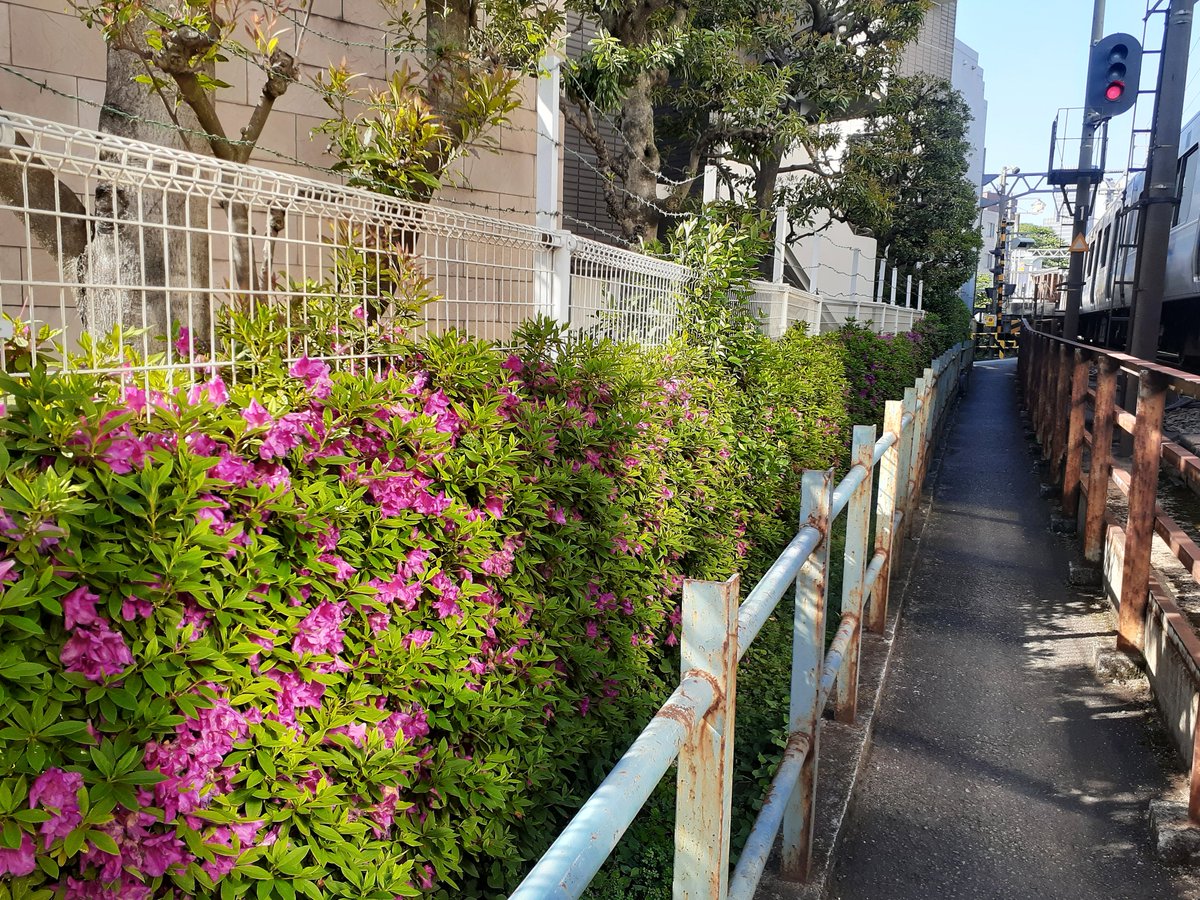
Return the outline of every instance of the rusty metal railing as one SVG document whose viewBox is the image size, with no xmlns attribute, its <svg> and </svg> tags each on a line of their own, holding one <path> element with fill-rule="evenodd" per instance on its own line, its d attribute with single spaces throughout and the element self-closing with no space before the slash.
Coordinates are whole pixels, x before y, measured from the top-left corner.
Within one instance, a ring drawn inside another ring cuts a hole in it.
<svg viewBox="0 0 1200 900">
<path fill-rule="evenodd" d="M 1175 470 L 1194 491 L 1200 494 L 1200 459 L 1184 448 L 1163 438 L 1163 419 L 1169 395 L 1200 399 L 1200 376 L 1125 354 L 1084 345 L 1034 330 L 1026 322 L 1021 332 L 1018 377 L 1042 453 L 1056 479 L 1061 474 L 1061 507 L 1064 515 L 1078 520 L 1081 499 L 1085 500 L 1082 541 L 1085 558 L 1095 563 L 1104 560 L 1106 545 L 1122 544 L 1118 602 L 1117 647 L 1144 656 L 1148 615 L 1158 615 L 1170 640 L 1194 669 L 1200 670 L 1200 636 L 1153 572 L 1151 558 L 1154 535 L 1159 535 L 1192 578 L 1200 583 L 1200 548 L 1157 503 L 1158 479 L 1163 463 Z M 1188 811 L 1193 821 L 1200 822 L 1200 742 L 1193 739 Z M 1117 405 L 1118 381 L 1122 374 L 1136 381 L 1136 411 L 1133 415 Z M 1116 428 L 1132 436 L 1132 455 L 1127 469 L 1113 458 L 1112 444 Z M 1127 513 L 1121 522 L 1107 503 L 1110 484 L 1128 499 Z M 1092 411 L 1090 430 L 1087 425 L 1088 406 Z M 1090 464 L 1084 468 L 1085 450 Z"/>
<path fill-rule="evenodd" d="M 681 681 L 675 691 L 509 899 L 579 898 L 673 762 L 679 757 L 675 836 L 674 897 L 692 900 L 751 898 L 763 872 L 772 846 L 782 827 L 784 877 L 805 880 L 811 864 L 822 713 L 831 700 L 836 720 L 852 723 L 856 714 L 861 627 L 882 633 L 886 625 L 891 560 L 918 500 L 933 446 L 948 407 L 972 361 L 970 344 L 961 344 L 935 360 L 902 399 L 886 403 L 883 436 L 874 425 L 854 428 L 850 470 L 835 488 L 832 470 L 804 472 L 799 531 L 739 607 L 739 576 L 721 582 L 687 580 L 683 592 Z M 729 871 L 736 666 L 793 582 L 796 592 L 788 742 L 766 799 L 731 877 Z M 844 510 L 847 514 L 840 624 L 828 648 L 825 644 L 832 523 Z M 870 535 L 875 468 L 879 471 L 874 538 Z"/>
</svg>

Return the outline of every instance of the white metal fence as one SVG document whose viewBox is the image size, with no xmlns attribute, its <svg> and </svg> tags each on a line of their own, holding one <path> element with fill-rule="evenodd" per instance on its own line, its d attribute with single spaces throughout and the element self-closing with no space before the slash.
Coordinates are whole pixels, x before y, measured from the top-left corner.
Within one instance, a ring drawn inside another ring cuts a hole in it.
<svg viewBox="0 0 1200 900">
<path fill-rule="evenodd" d="M 347 360 L 375 355 L 393 327 L 436 332 L 453 329 L 505 344 L 519 325 L 541 313 L 596 336 L 657 346 L 681 330 L 677 299 L 694 274 L 678 264 L 551 230 L 398 199 L 283 173 L 219 160 L 0 111 L 0 304 L 6 327 L 34 333 L 57 332 L 64 347 L 75 348 L 81 336 L 121 335 L 103 352 L 54 359 L 65 369 L 96 371 L 167 369 L 188 372 L 246 358 L 252 342 L 272 336 L 288 361 L 305 356 Z M 906 330 L 919 313 L 891 305 L 858 302 L 852 313 L 841 304 L 779 285 L 759 284 L 752 303 L 772 335 L 801 320 L 816 332 L 839 326 L 849 316 L 875 323 L 876 330 Z"/>
<path fill-rule="evenodd" d="M 768 282 L 753 282 L 754 293 L 750 300 L 750 307 L 758 315 L 765 333 L 772 337 L 778 337 L 790 327 L 799 323 L 806 324 L 810 333 L 821 333 L 839 329 L 852 320 L 880 334 L 900 333 L 912 330 L 924 314 L 922 309 L 890 303 L 822 296 L 787 285 Z"/>
</svg>

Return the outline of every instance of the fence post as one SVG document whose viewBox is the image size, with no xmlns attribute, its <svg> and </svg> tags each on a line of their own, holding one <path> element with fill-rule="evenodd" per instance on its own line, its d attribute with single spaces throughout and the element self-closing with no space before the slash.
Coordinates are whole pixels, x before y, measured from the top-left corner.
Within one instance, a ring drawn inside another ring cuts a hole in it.
<svg viewBox="0 0 1200 900">
<path fill-rule="evenodd" d="M 727 894 L 730 845 L 730 829 L 736 685 L 739 579 L 736 574 L 724 582 L 686 580 L 683 587 L 681 659 L 682 674 L 697 670 L 711 677 L 717 686 L 715 703 L 681 749 L 678 764 L 674 872 L 674 896 L 698 900 L 725 900 Z"/>
<path fill-rule="evenodd" d="M 911 308 L 912 304 L 912 276 L 911 273 L 906 275 L 905 300 L 905 308 Z"/>
<path fill-rule="evenodd" d="M 917 450 L 913 474 L 914 482 L 911 498 L 914 505 L 919 504 L 924 482 L 930 448 L 930 430 L 932 418 L 932 402 L 933 380 L 932 368 L 925 368 L 923 377 L 917 382 L 920 386 L 919 393 L 922 403 L 918 417 L 920 429 L 914 434 Z"/>
<path fill-rule="evenodd" d="M 786 207 L 777 207 L 775 211 L 774 250 L 772 270 L 772 284 L 782 284 L 784 280 L 789 222 Z"/>
<path fill-rule="evenodd" d="M 562 304 L 559 264 L 565 234 L 558 230 L 557 210 L 559 206 L 558 189 L 561 166 L 559 155 L 560 110 L 559 95 L 560 60 L 555 54 L 545 54 L 540 63 L 546 74 L 538 80 L 536 103 L 537 127 L 536 150 L 535 221 L 542 234 L 542 248 L 534 253 L 535 298 L 538 312 L 559 320 L 559 311 Z"/>
<path fill-rule="evenodd" d="M 1097 368 L 1097 381 L 1093 417 L 1092 436 L 1084 535 L 1084 555 L 1087 560 L 1095 562 L 1102 559 L 1108 489 L 1111 473 L 1111 451 L 1114 423 L 1114 416 L 1119 366 L 1110 356 L 1100 356 Z"/>
<path fill-rule="evenodd" d="M 1053 421 L 1051 456 L 1051 467 L 1052 481 L 1057 479 L 1068 439 L 1069 401 L 1074 368 L 1071 347 L 1064 343 L 1059 345 L 1057 355 L 1057 376 L 1053 385 L 1052 408 L 1051 412 Z"/>
<path fill-rule="evenodd" d="M 839 722 L 853 723 L 856 715 L 860 652 L 864 612 L 864 578 L 870 553 L 870 522 L 874 467 L 873 457 L 877 431 L 876 426 L 854 426 L 851 455 L 851 466 L 863 466 L 867 475 L 853 492 L 848 502 L 846 533 L 843 559 L 842 616 L 855 616 L 854 632 L 844 658 L 841 672 L 836 683 L 835 716 Z"/>
<path fill-rule="evenodd" d="M 910 417 L 909 425 L 903 429 L 901 435 L 898 475 L 898 508 L 903 514 L 901 535 L 909 533 L 911 526 L 911 513 L 910 509 L 911 491 L 910 477 L 913 453 L 914 436 L 917 426 L 917 387 L 909 387 L 905 389 L 903 400 L 903 415 Z"/>
<path fill-rule="evenodd" d="M 1070 402 L 1062 500 L 1063 513 L 1073 519 L 1077 516 L 1080 491 L 1080 484 L 1084 443 L 1085 411 L 1089 363 L 1081 349 L 1074 349 L 1070 388 Z"/>
<path fill-rule="evenodd" d="M 918 283 L 917 306 L 917 311 L 923 311 L 923 290 L 924 284 L 923 279 L 920 279 Z"/>
<path fill-rule="evenodd" d="M 876 515 L 875 552 L 884 554 L 883 564 L 870 600 L 867 618 L 867 629 L 875 633 L 882 634 L 886 628 L 892 558 L 895 535 L 895 518 L 899 497 L 899 486 L 901 434 L 901 423 L 904 412 L 903 401 L 892 400 L 885 403 L 884 432 L 896 434 L 897 440 L 884 453 L 879 466 L 879 482 Z"/>
<path fill-rule="evenodd" d="M 552 318 L 561 325 L 570 326 L 571 322 L 572 283 L 571 270 L 572 251 L 575 245 L 575 239 L 569 232 L 562 232 L 563 242 L 554 252 L 554 277 Z"/>
<path fill-rule="evenodd" d="M 802 481 L 801 526 L 812 526 L 821 533 L 821 541 L 802 566 L 797 576 L 789 722 L 789 732 L 809 734 L 810 742 L 798 783 L 792 792 L 783 820 L 781 871 L 784 877 L 794 880 L 806 880 L 811 866 L 813 825 L 818 769 L 821 710 L 818 705 L 824 658 L 826 604 L 828 588 L 828 564 L 831 539 L 830 522 L 833 488 L 833 473 L 831 469 L 823 471 L 805 471 Z"/>
<path fill-rule="evenodd" d="M 1148 369 L 1139 371 L 1139 383 L 1130 477 L 1130 485 L 1117 641 L 1118 649 L 1142 651 L 1144 643 L 1144 621 L 1148 598 L 1151 548 L 1154 531 L 1155 508 L 1162 437 L 1162 421 L 1167 392 L 1167 382 L 1164 377 Z"/>
</svg>

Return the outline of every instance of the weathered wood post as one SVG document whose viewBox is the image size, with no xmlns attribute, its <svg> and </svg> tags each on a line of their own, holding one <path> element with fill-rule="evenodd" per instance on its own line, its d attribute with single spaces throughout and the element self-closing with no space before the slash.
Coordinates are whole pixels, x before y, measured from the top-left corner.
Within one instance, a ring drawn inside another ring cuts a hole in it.
<svg viewBox="0 0 1200 900">
<path fill-rule="evenodd" d="M 1118 649 L 1142 651 L 1144 642 L 1144 620 L 1148 601 L 1151 546 L 1154 533 L 1155 508 L 1162 437 L 1162 420 L 1167 394 L 1167 380 L 1162 374 L 1143 368 L 1139 373 L 1139 381 L 1127 521 L 1117 641 Z"/>
<path fill-rule="evenodd" d="M 1062 511 L 1073 520 L 1077 516 L 1080 493 L 1085 427 L 1085 408 L 1087 400 L 1087 386 L 1090 363 L 1083 350 L 1076 348 L 1073 352 L 1073 364 L 1071 375 L 1067 437 L 1062 496 Z"/>
<path fill-rule="evenodd" d="M 1084 538 L 1084 555 L 1089 561 L 1096 562 L 1102 559 L 1108 489 L 1111 473 L 1112 445 L 1119 364 L 1109 356 L 1104 355 L 1099 358 L 1094 408 Z"/>
</svg>

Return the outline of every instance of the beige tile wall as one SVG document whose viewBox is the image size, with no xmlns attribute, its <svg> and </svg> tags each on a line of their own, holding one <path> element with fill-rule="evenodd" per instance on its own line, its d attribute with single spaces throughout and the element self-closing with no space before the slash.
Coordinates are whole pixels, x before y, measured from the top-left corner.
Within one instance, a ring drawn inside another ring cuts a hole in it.
<svg viewBox="0 0 1200 900">
<path fill-rule="evenodd" d="M 95 129 L 104 92 L 106 50 L 99 31 L 86 29 L 64 0 L 0 0 L 0 64 L 14 69 L 18 74 L 0 69 L 0 109 Z M 379 29 L 362 24 L 386 19 L 378 0 L 317 0 L 300 57 L 303 78 L 278 101 L 251 160 L 253 164 L 324 180 L 336 180 L 335 176 L 308 168 L 327 169 L 336 161 L 326 152 L 324 136 L 311 134 L 329 111 L 311 85 L 313 77 L 332 63 L 345 62 L 353 70 L 378 79 L 386 78 L 399 62 L 381 48 L 386 40 Z M 484 152 L 463 161 L 451 175 L 451 185 L 438 196 L 438 203 L 525 224 L 533 222 L 536 149 L 535 80 L 526 80 L 521 107 L 513 114 L 511 126 L 497 134 L 500 153 Z M 61 280 L 50 257 L 38 248 L 29 251 L 20 222 L 12 214 L 0 211 L 0 302 L 10 315 L 28 301 L 20 284 L 31 274 L 56 282 Z M 252 63 L 236 58 L 219 65 L 217 76 L 233 86 L 219 93 L 219 111 L 227 133 L 235 135 L 248 119 L 259 93 L 264 74 Z M 478 290 L 479 299 L 497 304 L 496 319 L 507 324 L 512 315 L 503 307 L 511 282 L 502 290 Z M 34 290 L 37 308 L 59 306 L 59 291 L 49 288 Z M 44 91 L 19 75 L 52 88 Z"/>
<path fill-rule="evenodd" d="M 85 28 L 64 0 L 0 0 L 0 62 L 68 97 L 41 89 L 9 72 L 0 69 L 0 108 L 90 128 L 96 127 L 105 78 L 105 46 L 99 32 Z M 334 161 L 325 151 L 323 136 L 311 134 L 329 112 L 319 95 L 310 88 L 313 77 L 331 63 L 346 62 L 351 69 L 375 78 L 386 78 L 398 62 L 376 47 L 384 44 L 380 30 L 359 23 L 385 19 L 377 0 L 317 0 L 300 56 L 304 83 L 293 85 L 277 103 L 252 161 L 256 164 L 325 179 L 330 176 L 303 168 L 307 165 L 328 168 Z M 496 204 L 519 211 L 501 217 L 523 221 L 532 221 L 535 147 L 534 80 L 528 79 L 521 108 L 512 116 L 512 126 L 499 133 L 500 155 L 484 151 L 476 158 L 467 160 L 453 176 L 459 186 L 447 191 L 444 200 Z M 236 58 L 219 65 L 218 76 L 233 86 L 220 92 L 220 112 L 227 132 L 233 134 L 247 121 L 262 82 L 262 72 L 250 62 Z M 298 164 L 279 157 L 298 158 Z"/>
</svg>

